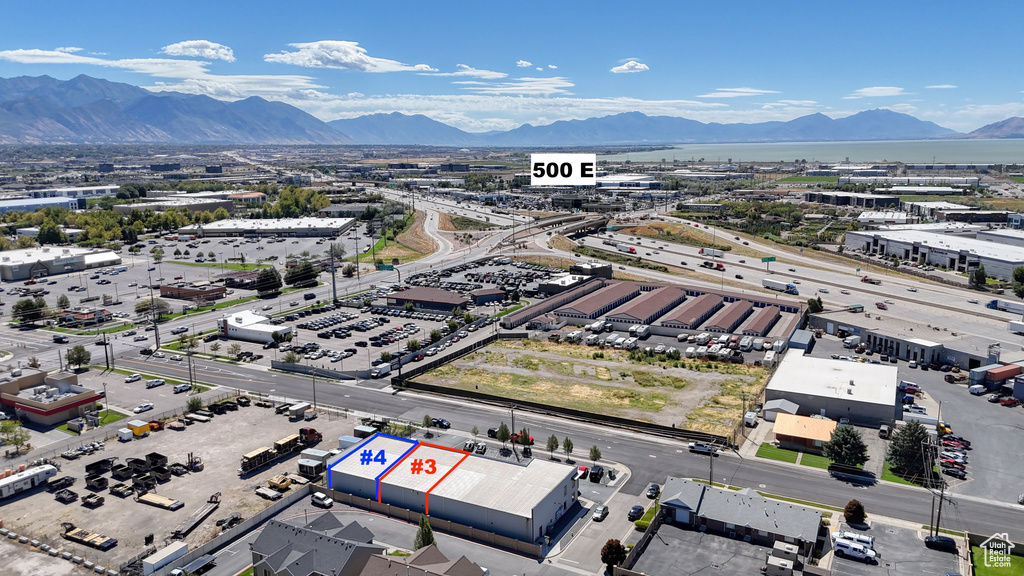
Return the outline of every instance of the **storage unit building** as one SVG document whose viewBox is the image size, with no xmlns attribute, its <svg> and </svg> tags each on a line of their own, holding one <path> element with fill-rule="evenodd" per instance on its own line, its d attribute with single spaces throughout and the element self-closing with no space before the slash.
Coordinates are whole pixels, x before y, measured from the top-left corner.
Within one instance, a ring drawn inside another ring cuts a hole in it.
<svg viewBox="0 0 1024 576">
<path fill-rule="evenodd" d="M 741 334 L 753 336 L 765 336 L 779 320 L 781 316 L 781 312 L 777 306 L 766 306 L 757 311 L 743 329 Z"/>
<path fill-rule="evenodd" d="M 555 315 L 562 318 L 586 320 L 592 320 L 638 296 L 642 290 L 636 284 L 627 282 L 619 282 L 615 283 L 609 283 L 603 288 L 587 295 L 565 306 L 554 311 Z"/>
<path fill-rule="evenodd" d="M 696 298 L 685 303 L 677 310 L 660 322 L 661 326 L 691 330 L 696 329 L 719 310 L 723 307 L 722 297 L 711 293 L 701 295 Z"/>
<path fill-rule="evenodd" d="M 614 310 L 607 315 L 606 320 L 626 325 L 635 324 L 647 325 L 681 303 L 686 299 L 686 290 L 680 287 L 672 286 L 664 286 L 653 290 Z"/>
<path fill-rule="evenodd" d="M 737 301 L 730 304 L 728 308 L 709 321 L 702 329 L 714 333 L 732 333 L 751 313 L 753 309 L 753 305 L 749 302 L 745 301 Z"/>
</svg>

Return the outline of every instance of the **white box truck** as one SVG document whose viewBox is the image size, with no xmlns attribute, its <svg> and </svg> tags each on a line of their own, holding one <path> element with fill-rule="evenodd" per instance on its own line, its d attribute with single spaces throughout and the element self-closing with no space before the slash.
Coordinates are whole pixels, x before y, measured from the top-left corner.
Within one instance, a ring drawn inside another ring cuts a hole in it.
<svg viewBox="0 0 1024 576">
<path fill-rule="evenodd" d="M 844 339 L 843 344 L 844 348 L 855 348 L 860 344 L 861 340 L 860 336 L 848 336 Z"/>
<path fill-rule="evenodd" d="M 616 341 L 622 336 L 616 333 L 612 333 L 606 337 L 603 344 L 607 347 L 613 346 Z"/>
<path fill-rule="evenodd" d="M 723 257 L 724 253 L 722 250 L 707 248 L 702 248 L 698 253 L 708 257 Z"/>
<path fill-rule="evenodd" d="M 144 574 L 147 576 L 166 566 L 175 560 L 187 554 L 188 550 L 188 543 L 178 541 L 172 544 L 143 559 L 143 564 Z"/>
<path fill-rule="evenodd" d="M 636 338 L 644 338 L 650 335 L 650 326 L 646 325 L 640 325 L 636 331 Z"/>
<path fill-rule="evenodd" d="M 1024 334 L 1024 322 L 1020 321 L 1009 321 L 1007 325 L 1008 331 L 1017 334 Z"/>
<path fill-rule="evenodd" d="M 372 379 L 376 379 L 381 378 L 390 374 L 391 370 L 391 366 L 388 362 L 377 367 L 372 370 L 370 375 Z"/>
</svg>

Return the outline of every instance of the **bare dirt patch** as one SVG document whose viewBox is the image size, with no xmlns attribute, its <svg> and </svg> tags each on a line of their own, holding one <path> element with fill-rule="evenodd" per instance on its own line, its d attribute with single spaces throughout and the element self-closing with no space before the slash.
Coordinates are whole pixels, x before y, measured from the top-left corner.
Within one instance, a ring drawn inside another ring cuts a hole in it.
<svg viewBox="0 0 1024 576">
<path fill-rule="evenodd" d="M 427 234 L 424 228 L 426 214 L 422 211 L 415 211 L 414 220 L 407 230 L 398 235 L 397 240 L 400 244 L 412 251 L 425 255 L 434 253 L 438 248 L 436 241 Z"/>
<path fill-rule="evenodd" d="M 593 412 L 729 436 L 742 420 L 743 394 L 752 399 L 759 395 L 767 379 L 767 371 L 759 367 L 696 361 L 687 359 L 669 360 L 662 356 L 650 356 L 618 350 L 602 350 L 570 344 L 555 344 L 547 341 L 518 340 L 499 342 L 420 377 L 423 382 Z"/>
</svg>

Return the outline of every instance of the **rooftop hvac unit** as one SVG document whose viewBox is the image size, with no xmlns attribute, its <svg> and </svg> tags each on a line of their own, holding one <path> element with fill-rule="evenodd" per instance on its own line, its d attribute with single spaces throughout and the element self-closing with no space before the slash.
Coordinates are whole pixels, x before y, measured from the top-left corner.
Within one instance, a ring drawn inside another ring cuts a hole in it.
<svg viewBox="0 0 1024 576">
<path fill-rule="evenodd" d="M 55 387 L 49 387 L 48 389 L 47 387 L 45 392 L 47 396 L 54 396 L 59 395 L 60 391 L 59 388 Z"/>
<path fill-rule="evenodd" d="M 0 261 L 5 262 L 9 262 L 10 260 L 10 258 L 6 256 L 4 256 Z"/>
<path fill-rule="evenodd" d="M 48 247 L 44 247 L 43 249 L 42 247 L 42 252 L 47 253 L 48 253 L 50 249 Z"/>
<path fill-rule="evenodd" d="M 70 249 L 66 248 L 65 248 L 62 250 L 63 254 L 70 254 Z"/>
<path fill-rule="evenodd" d="M 22 375 L 22 371 L 19 367 L 19 369 L 13 369 L 11 372 L 11 376 L 15 377 L 19 377 Z"/>
<path fill-rule="evenodd" d="M 44 394 L 47 388 L 45 385 L 40 385 L 42 386 L 37 386 L 33 388 L 33 394 L 39 395 Z"/>
</svg>

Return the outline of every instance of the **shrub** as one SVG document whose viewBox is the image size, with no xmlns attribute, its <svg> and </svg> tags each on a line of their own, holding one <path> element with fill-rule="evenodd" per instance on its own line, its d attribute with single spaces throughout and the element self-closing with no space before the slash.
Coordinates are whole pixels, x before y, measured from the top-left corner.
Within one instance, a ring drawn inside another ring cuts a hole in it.
<svg viewBox="0 0 1024 576">
<path fill-rule="evenodd" d="M 845 519 L 848 524 L 863 524 L 866 517 L 866 513 L 863 504 L 854 498 L 853 500 L 849 501 L 844 510 L 844 515 Z"/>
</svg>

